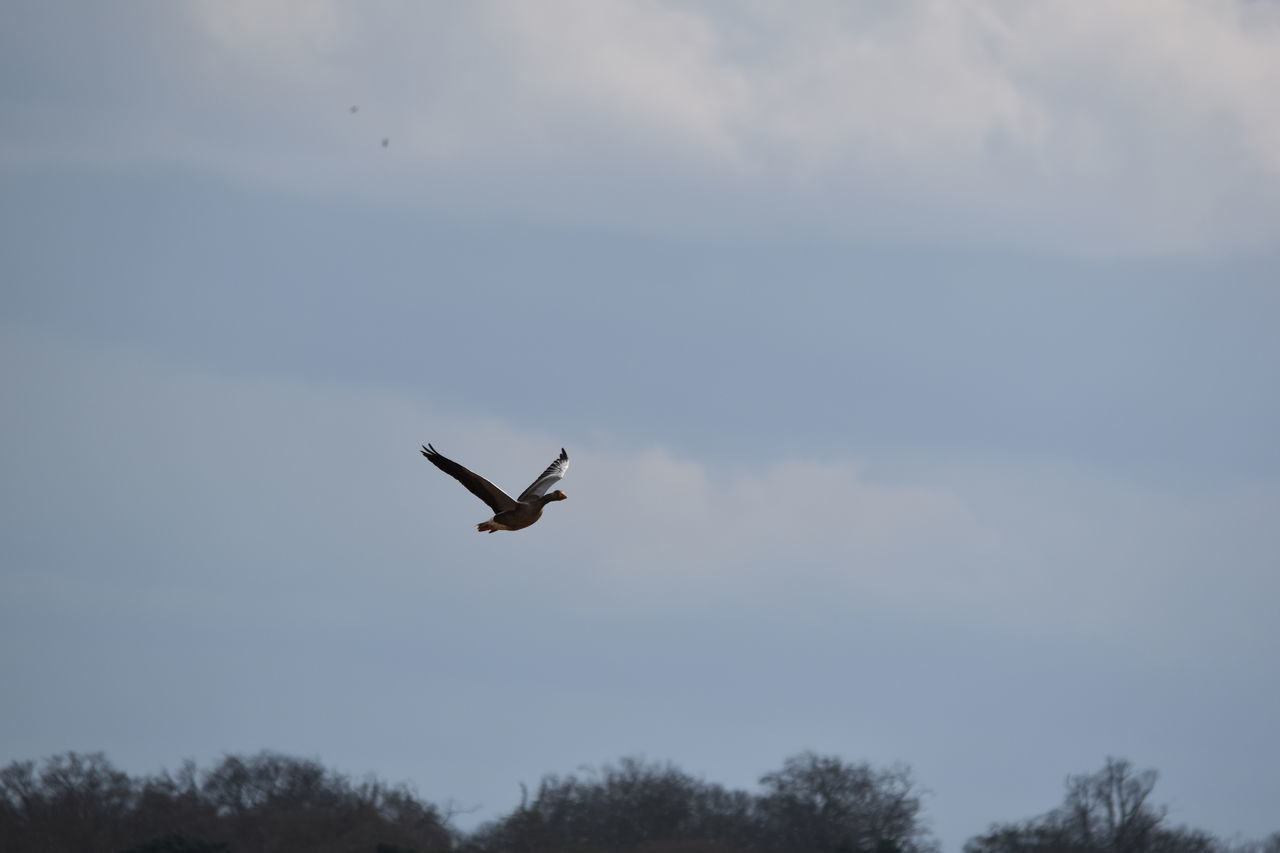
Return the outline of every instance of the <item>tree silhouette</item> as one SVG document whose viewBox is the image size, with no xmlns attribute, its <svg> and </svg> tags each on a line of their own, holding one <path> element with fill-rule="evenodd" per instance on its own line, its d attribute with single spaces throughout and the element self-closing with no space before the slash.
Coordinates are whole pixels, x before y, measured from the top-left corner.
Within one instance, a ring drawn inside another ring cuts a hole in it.
<svg viewBox="0 0 1280 853">
<path fill-rule="evenodd" d="M 782 769 L 761 778 L 765 792 L 760 803 L 765 838 L 778 849 L 856 853 L 923 853 L 937 848 L 919 819 L 922 804 L 919 793 L 907 768 L 876 769 L 865 763 L 848 763 L 838 758 L 807 752 L 787 759 Z"/>
<path fill-rule="evenodd" d="M 230 755 L 210 771 L 201 773 L 189 762 L 177 773 L 135 779 L 112 767 L 102 754 L 69 753 L 48 758 L 38 771 L 35 762 L 15 762 L 0 770 L 0 849 L 8 853 L 83 853 L 97 851 L 108 853 L 209 853 L 220 850 L 245 853 L 303 850 L 319 853 L 375 850 L 380 845 L 423 853 L 452 849 L 452 839 L 433 805 L 420 801 L 410 790 L 371 780 L 356 784 L 312 761 L 266 752 L 245 758 Z"/>
<path fill-rule="evenodd" d="M 759 792 L 734 791 L 692 776 L 672 764 L 630 758 L 571 776 L 548 775 L 515 809 L 469 834 L 450 832 L 447 815 L 403 785 L 391 786 L 372 778 L 356 783 L 312 760 L 263 751 L 251 756 L 228 755 L 206 771 L 187 761 L 175 772 L 133 778 L 113 767 L 101 753 L 64 753 L 39 762 L 16 761 L 0 769 L 0 852 L 11 853 L 444 853 L 934 853 L 936 846 L 922 819 L 921 793 L 906 767 L 881 768 L 808 752 L 788 758 L 779 769 L 761 776 Z M 1280 832 L 1257 841 L 1222 841 L 1202 831 L 1169 825 L 1165 808 L 1151 801 L 1158 775 L 1152 770 L 1138 771 L 1126 760 L 1109 758 L 1097 773 L 1067 776 L 1062 804 L 1043 815 L 1018 823 L 995 824 L 965 845 L 965 853 L 1280 853 Z"/>
<path fill-rule="evenodd" d="M 629 849 L 677 840 L 717 840 L 727 843 L 751 837 L 750 798 L 694 778 L 670 764 L 647 763 L 638 758 L 627 758 L 585 776 L 544 776 L 531 803 L 524 801 L 513 813 L 476 831 L 469 843 L 471 849 L 490 851 L 510 850 L 529 851 L 583 849 Z"/>
<path fill-rule="evenodd" d="M 1167 810 L 1149 802 L 1158 776 L 1155 770 L 1135 771 L 1129 761 L 1108 757 L 1103 768 L 1096 773 L 1068 777 L 1063 804 L 1040 817 L 1018 824 L 993 824 L 986 834 L 971 839 L 965 846 L 965 853 L 1211 853 L 1223 850 L 1224 846 L 1209 834 L 1196 830 L 1168 827 L 1165 823 Z"/>
</svg>

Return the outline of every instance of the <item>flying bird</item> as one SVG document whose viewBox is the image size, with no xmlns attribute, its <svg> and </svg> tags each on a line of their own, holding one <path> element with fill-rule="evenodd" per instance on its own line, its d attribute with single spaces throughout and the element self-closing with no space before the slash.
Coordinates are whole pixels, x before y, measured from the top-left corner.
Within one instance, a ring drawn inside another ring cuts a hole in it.
<svg viewBox="0 0 1280 853">
<path fill-rule="evenodd" d="M 438 468 L 456 479 L 473 494 L 486 503 L 495 513 L 493 517 L 477 525 L 478 532 L 513 531 L 527 527 L 538 521 L 546 504 L 567 499 L 566 494 L 559 490 L 548 492 L 551 486 L 563 478 L 569 466 L 569 459 L 563 447 L 558 458 L 517 498 L 513 498 L 481 476 L 438 453 L 431 444 L 426 444 L 421 451 L 422 455 Z"/>
</svg>

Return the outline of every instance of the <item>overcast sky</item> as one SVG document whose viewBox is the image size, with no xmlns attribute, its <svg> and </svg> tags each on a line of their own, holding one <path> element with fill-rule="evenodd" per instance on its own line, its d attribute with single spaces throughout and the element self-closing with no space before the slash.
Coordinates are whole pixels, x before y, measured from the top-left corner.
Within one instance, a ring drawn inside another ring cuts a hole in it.
<svg viewBox="0 0 1280 853">
<path fill-rule="evenodd" d="M 495 817 L 518 803 L 519 783 L 639 754 L 745 789 L 801 749 L 913 767 L 947 853 L 994 821 L 1026 819 L 1059 803 L 1065 774 L 1095 771 L 1110 754 L 1162 771 L 1156 794 L 1175 822 L 1252 838 L 1280 829 L 1280 662 L 1280 333 L 1280 5 L 1266 0 L 745 2 L 337 3 L 272 0 L 113 4 L 4 0 L 0 65 L 0 762 L 95 749 L 134 773 L 268 747 L 416 785 L 423 796 Z M 525 532 L 477 536 L 488 509 L 417 455 L 424 441 L 513 491 L 522 489 L 566 446 L 573 462 L 560 502 Z"/>
</svg>

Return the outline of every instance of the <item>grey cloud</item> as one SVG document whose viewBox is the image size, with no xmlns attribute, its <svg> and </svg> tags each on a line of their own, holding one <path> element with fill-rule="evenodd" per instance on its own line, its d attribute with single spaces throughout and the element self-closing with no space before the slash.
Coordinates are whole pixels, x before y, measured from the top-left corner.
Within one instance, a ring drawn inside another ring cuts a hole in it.
<svg viewBox="0 0 1280 853">
<path fill-rule="evenodd" d="M 307 624 L 349 620 L 352 605 L 381 599 L 390 585 L 471 584 L 470 573 L 454 574 L 453 560 L 540 562 L 542 579 L 595 596 L 590 607 L 704 612 L 729 596 L 742 611 L 764 612 L 777 600 L 809 597 L 847 603 L 850 613 L 891 612 L 1111 644 L 1142 654 L 1217 655 L 1266 643 L 1273 630 L 1265 607 L 1266 566 L 1280 544 L 1262 521 L 1280 511 L 1280 497 L 1270 487 L 1162 491 L 1054 465 L 920 468 L 911 474 L 867 476 L 875 458 L 811 460 L 783 449 L 762 455 L 751 469 L 730 469 L 656 449 L 598 449 L 572 435 L 555 438 L 495 421 L 441 410 L 398 394 L 185 374 L 143 359 L 52 347 L 38 342 L 9 348 L 8 362 L 31 366 L 12 393 L 25 404 L 7 446 L 24 449 L 9 458 L 10 548 L 40 556 L 28 578 L 38 591 L 64 567 L 70 585 L 119 610 L 225 607 L 257 620 L 302 619 Z M 472 538 L 471 526 L 487 514 L 481 504 L 415 456 L 416 445 L 428 440 L 514 488 L 560 444 L 574 445 L 570 503 L 555 505 L 531 536 Z M 1183 618 L 1192 611 L 1217 624 L 1213 641 L 1183 633 Z M 249 600 L 220 579 L 233 566 L 255 591 Z M 85 572 L 90 551 L 125 576 Z M 58 518 L 76 518 L 75 540 L 58 536 Z M 358 577 L 370 586 L 362 594 L 333 594 Z"/>
<path fill-rule="evenodd" d="M 2 154 L 11 164 L 39 160 L 175 163 L 278 186 L 376 197 L 441 210 L 612 224 L 630 230 L 809 234 L 943 245 L 1007 246 L 1088 254 L 1216 252 L 1239 247 L 1274 246 L 1280 179 L 1274 154 L 1280 134 L 1268 97 L 1280 80 L 1274 9 L 1192 1 L 1089 9 L 1063 2 L 1020 8 L 997 3 L 779 7 L 613 2 L 566 2 L 534 12 L 518 3 L 368 7 L 222 3 L 101 22 L 119 49 L 100 57 L 105 76 L 71 56 L 18 60 L 51 71 L 72 95 L 60 101 L 40 85 L 17 94 L 21 131 Z M 28 11 L 29 28 L 60 26 L 54 15 Z M 395 137 L 393 157 L 372 157 L 379 139 Z M 345 107 L 356 100 L 367 107 L 354 119 Z"/>
</svg>

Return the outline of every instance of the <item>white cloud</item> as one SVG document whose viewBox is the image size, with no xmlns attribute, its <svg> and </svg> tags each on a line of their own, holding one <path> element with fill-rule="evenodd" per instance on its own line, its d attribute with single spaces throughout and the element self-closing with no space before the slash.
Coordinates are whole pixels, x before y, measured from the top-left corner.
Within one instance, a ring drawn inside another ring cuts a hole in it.
<svg viewBox="0 0 1280 853">
<path fill-rule="evenodd" d="M 734 128 L 749 107 L 748 82 L 741 71 L 720 58 L 715 21 L 679 7 L 648 3 L 565 0 L 549 7 L 509 1 L 498 5 L 493 25 L 516 55 L 511 81 L 520 95 L 530 102 L 524 116 L 534 123 L 555 122 L 564 125 L 550 130 L 546 141 L 558 145 L 573 133 L 575 124 L 598 127 L 610 144 L 625 144 L 629 136 L 639 133 L 646 144 L 704 158 L 707 163 L 728 160 L 732 163 L 742 156 Z"/>
<path fill-rule="evenodd" d="M 61 156 L 167 159 L 303 189 L 384 193 L 430 205 L 637 228 L 815 232 L 844 237 L 1112 252 L 1210 251 L 1236 246 L 1275 247 L 1280 199 L 1280 124 L 1270 94 L 1280 88 L 1280 7 L 1240 0 L 1149 0 L 1119 4 L 964 2 L 737 4 L 643 0 L 351 5 L 266 1 L 192 4 L 181 13 L 157 13 L 151 25 L 119 25 L 117 67 L 57 71 L 79 76 L 94 107 L 50 121 L 51 101 L 30 107 L 24 131 L 5 147 L 9 164 Z M 137 56 L 150 57 L 121 87 L 110 84 Z"/>
<path fill-rule="evenodd" d="M 588 453 L 575 473 L 575 486 L 590 502 L 556 523 L 571 527 L 566 546 L 585 574 L 574 582 L 624 590 L 619 597 L 636 607 L 704 611 L 836 607 L 850 614 L 888 612 L 937 624 L 983 625 L 1012 634 L 1057 637 L 1149 654 L 1215 655 L 1218 641 L 1253 649 L 1271 633 L 1258 591 L 1277 588 L 1266 568 L 1280 548 L 1280 539 L 1262 519 L 1280 515 L 1280 496 L 1271 488 L 1237 488 L 1214 494 L 1178 494 L 1055 465 L 988 463 L 932 467 L 895 481 L 869 477 L 858 462 L 777 457 L 748 472 L 728 470 L 674 457 L 664 451 Z M 1219 636 L 1208 643 L 1187 625 L 1211 623 Z"/>
</svg>

